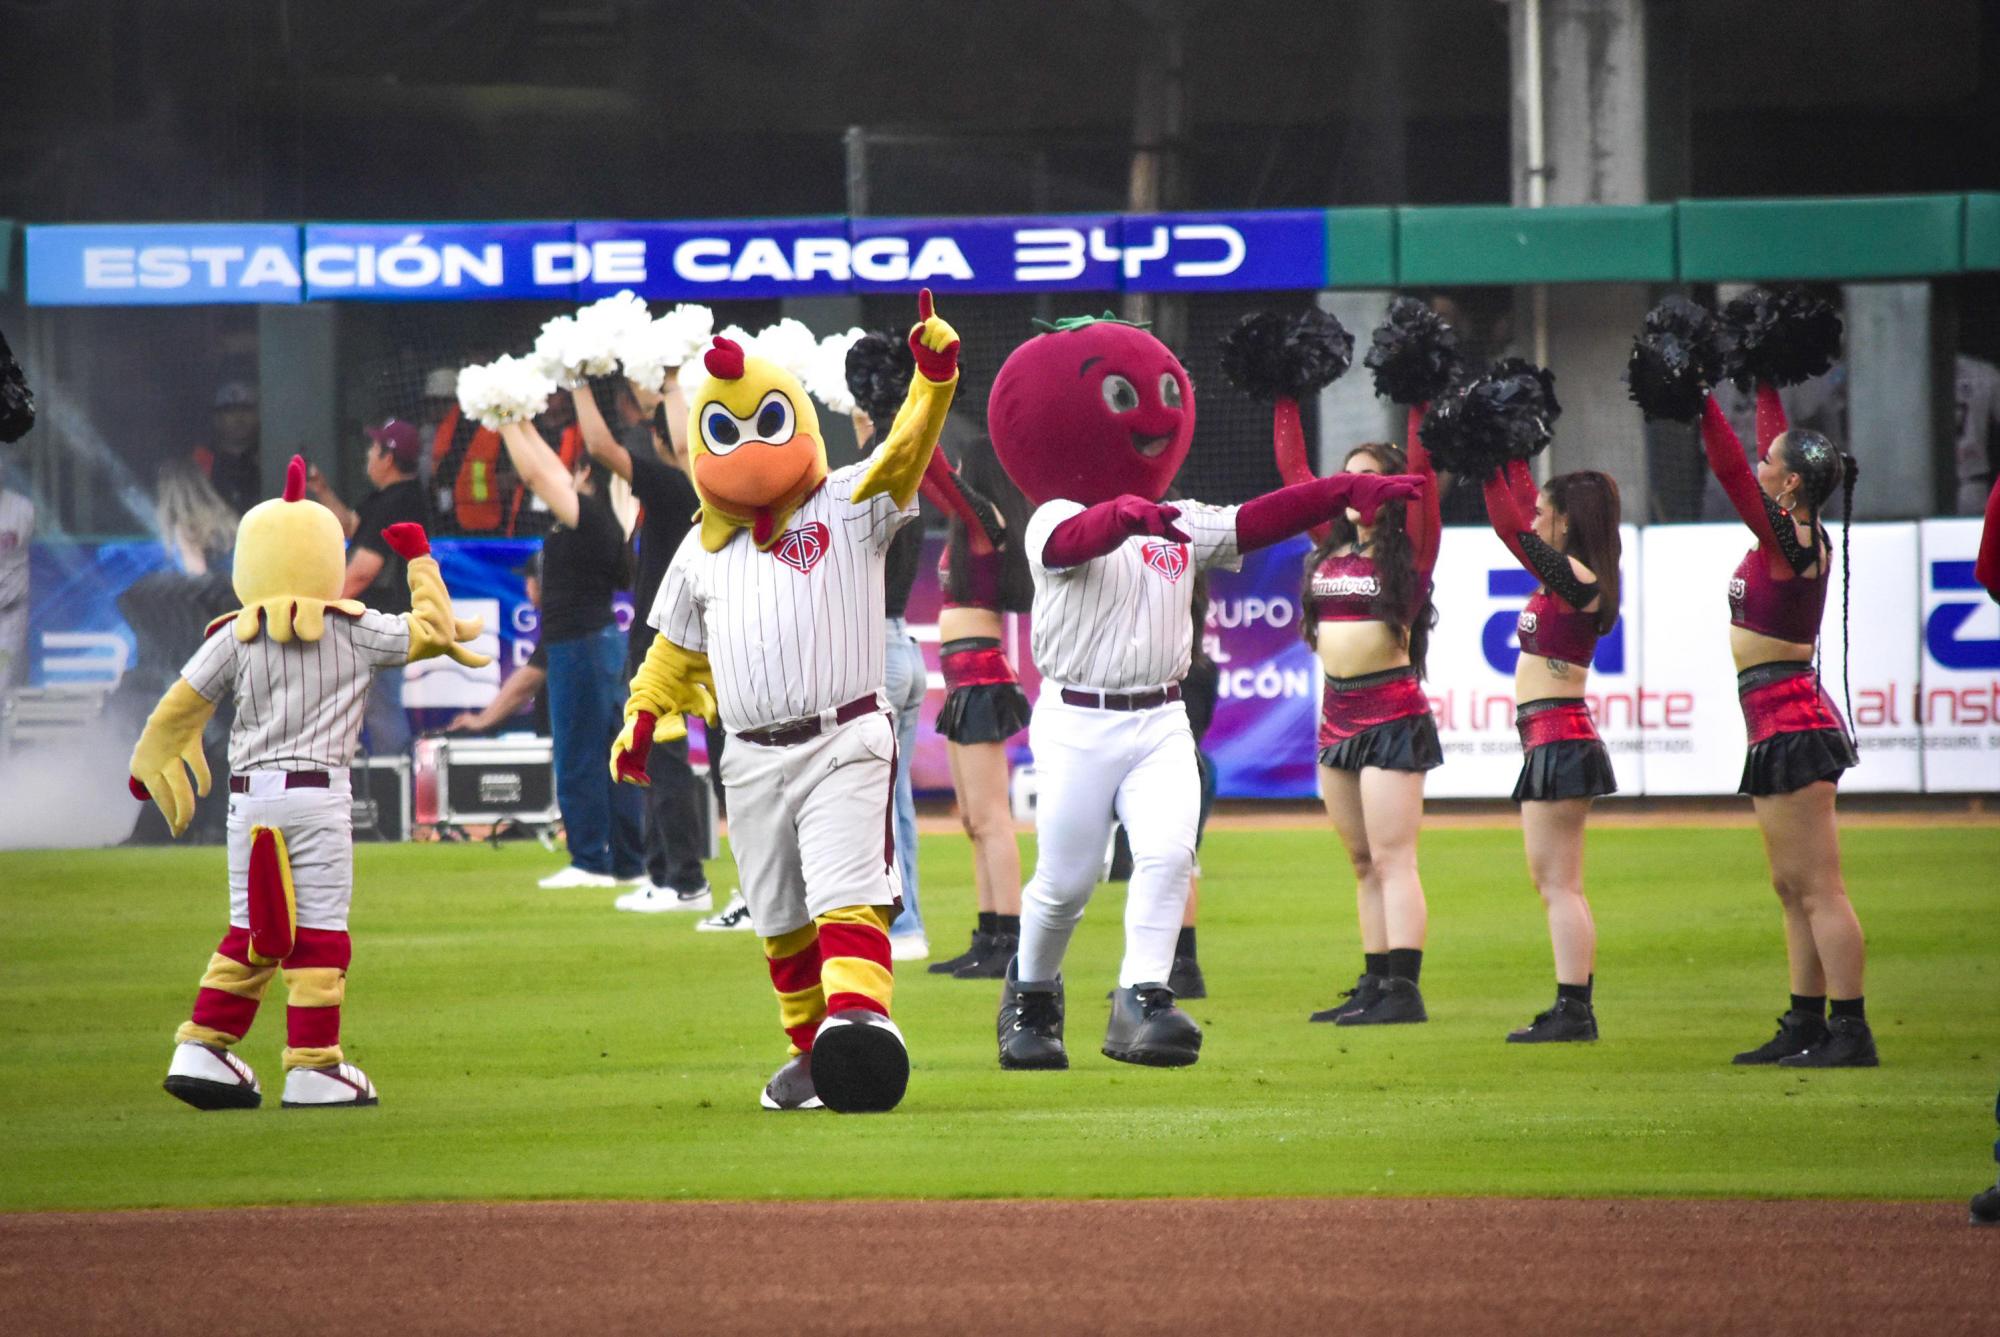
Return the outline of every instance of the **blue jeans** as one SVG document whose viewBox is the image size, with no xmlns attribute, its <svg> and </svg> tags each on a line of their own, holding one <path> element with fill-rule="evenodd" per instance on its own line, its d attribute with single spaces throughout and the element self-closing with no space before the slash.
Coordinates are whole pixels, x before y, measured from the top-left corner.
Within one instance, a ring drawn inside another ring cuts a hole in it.
<svg viewBox="0 0 2000 1337">
<path fill-rule="evenodd" d="M 910 636 L 904 618 L 890 618 L 886 624 L 885 692 L 895 716 L 897 744 L 897 770 L 894 793 L 894 829 L 897 862 L 901 873 L 904 908 L 892 927 L 892 937 L 924 934 L 919 902 L 916 823 L 910 767 L 915 747 L 919 715 L 927 690 L 927 673 L 918 643 Z"/>
<path fill-rule="evenodd" d="M 547 692 L 551 725 L 558 806 L 564 822 L 571 864 L 587 871 L 628 879 L 644 872 L 643 818 L 644 794 L 635 786 L 614 783 L 609 772 L 610 747 L 622 725 L 624 637 L 614 623 L 592 634 L 546 644 L 548 665 Z"/>
<path fill-rule="evenodd" d="M 366 749 L 370 756 L 405 756 L 410 750 L 411 734 L 403 704 L 404 670 L 401 666 L 377 668 L 371 681 L 364 710 L 364 728 Z"/>
</svg>

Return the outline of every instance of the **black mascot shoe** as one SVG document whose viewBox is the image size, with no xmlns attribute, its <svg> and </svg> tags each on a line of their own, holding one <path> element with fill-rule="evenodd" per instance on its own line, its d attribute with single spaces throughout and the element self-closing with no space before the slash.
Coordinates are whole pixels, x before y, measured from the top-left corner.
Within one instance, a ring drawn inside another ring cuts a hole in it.
<svg viewBox="0 0 2000 1337">
<path fill-rule="evenodd" d="M 814 1088 L 825 1107 L 840 1113 L 883 1112 L 894 1108 L 905 1095 L 909 1073 L 909 1057 L 901 1032 L 887 1016 L 863 1009 L 847 1009 L 830 1015 L 820 1024 L 812 1052 L 811 1077 Z"/>
<path fill-rule="evenodd" d="M 1102 1052 L 1113 1060 L 1149 1066 L 1174 1067 L 1191 1065 L 1197 1061 L 1203 1035 L 1196 1023 L 1175 1005 L 1173 990 L 1160 983 L 1144 983 L 1116 990 L 1112 995 L 1110 1015 Z"/>
<path fill-rule="evenodd" d="M 1599 1038 L 1593 1009 L 1588 1004 L 1565 998 L 1558 998 L 1552 1008 L 1538 1015 L 1529 1026 L 1511 1031 L 1506 1038 L 1508 1043 L 1533 1043 L 1594 1041 Z"/>
<path fill-rule="evenodd" d="M 1858 1018 L 1835 1016 L 1828 1020 L 1825 1037 L 1804 1051 L 1779 1058 L 1778 1065 L 1791 1068 L 1877 1067 L 1879 1062 L 1871 1030 L 1865 1021 Z"/>
<path fill-rule="evenodd" d="M 1006 968 L 997 1025 L 999 1065 L 1008 1070 L 1067 1069 L 1069 1064 L 1063 1038 L 1064 1016 L 1064 994 L 1060 977 L 1049 986 L 1023 989 L 1016 976 L 1017 965 L 1011 961 Z"/>
<path fill-rule="evenodd" d="M 2000 1225 L 2000 1185 L 1986 1189 L 1973 1197 L 1970 1202 L 1970 1223 L 1974 1225 L 1993 1226 Z"/>
<path fill-rule="evenodd" d="M 982 954 L 952 971 L 954 979 L 1001 979 L 1005 977 L 1009 965 L 1018 950 L 1018 935 L 992 934 Z"/>
<path fill-rule="evenodd" d="M 1354 988 L 1344 991 L 1340 996 L 1342 1000 L 1331 1007 L 1312 1013 L 1309 1019 L 1313 1022 L 1338 1022 L 1343 1014 L 1362 1011 L 1374 1002 L 1379 992 L 1382 977 L 1363 972 L 1358 978 Z"/>
<path fill-rule="evenodd" d="M 1812 1046 L 1824 1040 L 1828 1032 L 1824 1018 L 1814 1014 L 1789 1011 L 1778 1019 L 1778 1030 L 1772 1039 L 1756 1049 L 1735 1055 L 1732 1061 L 1737 1065 L 1768 1065 L 1778 1063 L 1781 1059 L 1804 1052 Z"/>
<path fill-rule="evenodd" d="M 990 949 L 995 935 L 974 929 L 968 950 L 950 959 L 934 962 L 927 966 L 927 973 L 950 975 L 967 966 L 982 959 Z"/>
<path fill-rule="evenodd" d="M 1335 1025 L 1346 1026 L 1413 1023 L 1427 1022 L 1428 1018 L 1423 999 L 1415 981 L 1398 977 L 1380 977 L 1375 996 L 1365 1007 L 1345 1010 L 1336 1018 Z"/>
<path fill-rule="evenodd" d="M 1204 974 L 1199 962 L 1195 957 L 1177 955 L 1174 959 L 1167 985 L 1178 999 L 1189 1000 L 1201 1000 L 1207 997 Z"/>
</svg>

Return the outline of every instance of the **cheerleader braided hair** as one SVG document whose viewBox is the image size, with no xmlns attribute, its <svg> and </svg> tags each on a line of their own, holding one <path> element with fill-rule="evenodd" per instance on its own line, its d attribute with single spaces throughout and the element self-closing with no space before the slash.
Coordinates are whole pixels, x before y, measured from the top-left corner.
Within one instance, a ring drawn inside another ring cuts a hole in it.
<svg viewBox="0 0 2000 1337">
<path fill-rule="evenodd" d="M 1853 497 L 1858 475 L 1858 463 L 1852 455 L 1837 448 L 1823 434 L 1807 429 L 1792 429 L 1783 434 L 1773 448 L 1783 448 L 1785 465 L 1800 476 L 1800 491 L 1811 511 L 1814 527 L 1819 529 L 1821 511 L 1837 486 L 1841 489 L 1843 502 L 1841 548 L 1843 582 L 1842 595 L 1843 696 L 1850 738 L 1858 744 L 1853 721 L 1848 661 L 1851 558 L 1851 533 Z M 1818 670 L 1818 654 L 1815 650 L 1815 674 Z"/>
</svg>

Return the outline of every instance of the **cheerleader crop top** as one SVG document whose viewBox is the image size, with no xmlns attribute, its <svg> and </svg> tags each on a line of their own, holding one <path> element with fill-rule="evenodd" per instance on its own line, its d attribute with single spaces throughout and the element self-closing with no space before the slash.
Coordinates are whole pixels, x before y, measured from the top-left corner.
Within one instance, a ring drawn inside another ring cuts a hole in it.
<svg viewBox="0 0 2000 1337">
<path fill-rule="evenodd" d="M 1485 482 L 1484 491 L 1489 518 L 1496 532 L 1519 563 L 1541 582 L 1516 620 L 1520 649 L 1524 654 L 1588 667 L 1599 637 L 1597 613 L 1582 611 L 1600 595 L 1600 583 L 1579 579 L 1569 558 L 1540 539 L 1527 525 L 1522 508 L 1533 508 L 1537 492 L 1525 462 L 1516 460 Z"/>
<path fill-rule="evenodd" d="M 1314 568 L 1309 596 L 1312 612 L 1317 622 L 1384 621 L 1375 604 L 1382 590 L 1374 559 L 1366 553 L 1352 552 L 1325 558 Z M 1408 610 L 1397 623 L 1404 626 L 1414 618 L 1414 610 Z"/>
</svg>

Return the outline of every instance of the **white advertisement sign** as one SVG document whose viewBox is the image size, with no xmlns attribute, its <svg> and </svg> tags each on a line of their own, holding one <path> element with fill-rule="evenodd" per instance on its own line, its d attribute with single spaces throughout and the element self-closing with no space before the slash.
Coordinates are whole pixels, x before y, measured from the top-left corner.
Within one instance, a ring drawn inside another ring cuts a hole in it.
<svg viewBox="0 0 2000 1337">
<path fill-rule="evenodd" d="M 1923 732 L 1923 787 L 1930 792 L 2000 792 L 2000 608 L 1972 578 L 1979 541 L 1979 519 L 1939 519 L 1920 523 L 1922 642 L 1921 692 L 1917 713 Z"/>
<path fill-rule="evenodd" d="M 1855 525 L 1851 532 L 1852 594 L 1847 603 L 1847 679 L 1843 682 L 1843 572 L 1839 552 L 1842 530 L 1838 524 L 1830 526 L 1836 551 L 1821 634 L 1823 686 L 1856 731 L 1861 764 L 1843 775 L 1839 787 L 1845 792 L 1916 792 L 1922 787 L 1921 740 L 1916 714 L 1920 648 L 1918 603 L 1913 593 L 1918 571 L 1918 532 L 1916 524 Z"/>
</svg>

